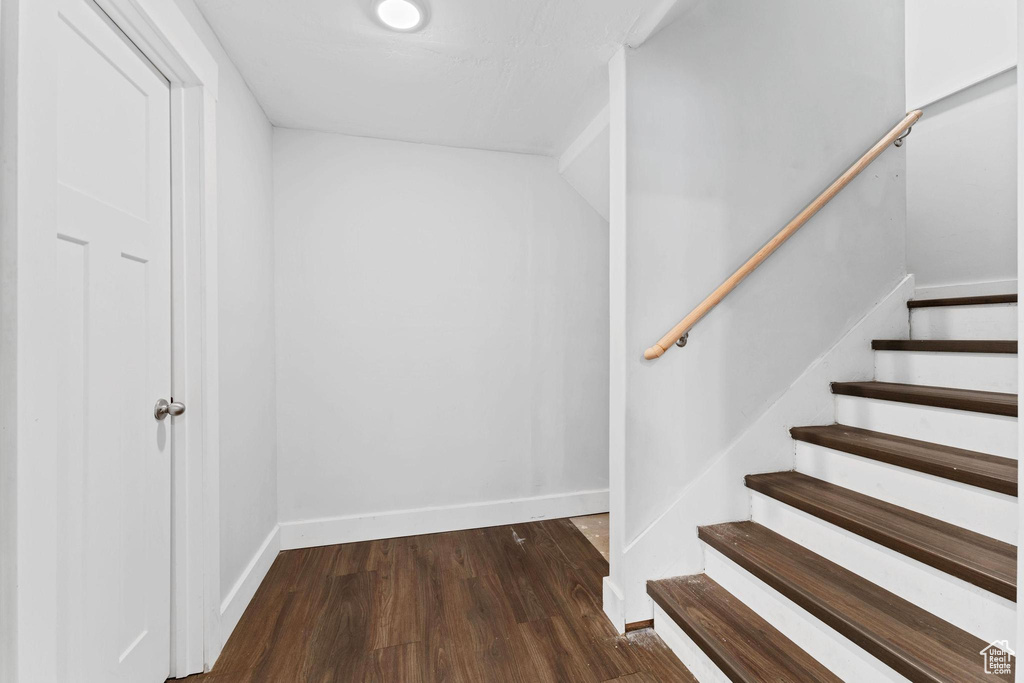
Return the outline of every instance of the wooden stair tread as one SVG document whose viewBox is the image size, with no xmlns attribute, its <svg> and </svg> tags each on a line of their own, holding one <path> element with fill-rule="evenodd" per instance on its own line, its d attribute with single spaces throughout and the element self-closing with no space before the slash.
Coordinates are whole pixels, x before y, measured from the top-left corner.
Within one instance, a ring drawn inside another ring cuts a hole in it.
<svg viewBox="0 0 1024 683">
<path fill-rule="evenodd" d="M 836 424 L 827 426 L 794 427 L 789 431 L 796 440 L 844 452 L 1017 497 L 1018 488 L 1017 481 L 1018 463 L 1014 459 L 842 425 Z"/>
<path fill-rule="evenodd" d="M 818 681 L 825 683 L 840 682 L 838 678 L 747 606 L 706 575 L 695 575 L 647 582 L 647 593 L 722 671 L 730 680 L 739 683 L 793 682 Z"/>
<path fill-rule="evenodd" d="M 739 522 L 699 528 L 699 537 L 710 546 L 907 678 L 916 682 L 954 682 L 1012 680 L 1012 676 L 997 676 L 984 674 L 980 652 L 987 643 L 797 544 L 753 522 Z"/>
<path fill-rule="evenodd" d="M 1017 417 L 1017 394 L 895 383 L 868 381 L 866 382 L 836 382 L 830 385 L 834 394 L 876 399 L 1006 416 Z"/>
<path fill-rule="evenodd" d="M 1011 294 L 983 295 L 977 296 L 952 297 L 931 299 L 911 300 L 907 302 L 908 308 L 918 308 L 973 305 L 1006 304 L 1017 303 L 1018 296 L 1015 292 Z"/>
<path fill-rule="evenodd" d="M 1018 354 L 1018 340 L 873 340 L 872 345 L 873 350 L 886 351 L 948 352 L 965 353 Z"/>
<path fill-rule="evenodd" d="M 781 472 L 746 476 L 746 484 L 749 488 L 905 555 L 1010 600 L 1016 599 L 1016 547 L 948 523 L 797 472 Z"/>
</svg>

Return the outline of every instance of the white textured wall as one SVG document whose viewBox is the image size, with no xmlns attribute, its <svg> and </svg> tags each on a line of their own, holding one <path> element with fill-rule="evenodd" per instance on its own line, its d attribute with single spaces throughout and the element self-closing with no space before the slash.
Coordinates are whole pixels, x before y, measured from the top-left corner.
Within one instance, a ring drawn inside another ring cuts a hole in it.
<svg viewBox="0 0 1024 683">
<path fill-rule="evenodd" d="M 607 488 L 607 228 L 605 222 L 560 178 L 553 159 L 278 129 L 274 132 L 280 505 L 282 523 L 516 499 Z"/>
<path fill-rule="evenodd" d="M 217 132 L 220 329 L 220 440 L 221 594 L 226 597 L 277 522 L 276 387 L 274 315 L 274 252 L 272 168 L 272 127 L 247 86 L 191 0 L 176 0 L 219 63 L 220 90 L 217 108 Z"/>
<path fill-rule="evenodd" d="M 906 0 L 907 101 L 909 109 L 929 105 L 907 144 L 908 241 L 907 248 L 908 267 L 921 287 L 1016 280 L 1017 122 L 1016 68 L 994 78 L 990 77 L 1016 64 L 1016 3 L 1012 0 Z"/>
<path fill-rule="evenodd" d="M 625 210 L 617 217 L 613 187 L 612 242 L 626 241 L 623 253 L 611 255 L 626 271 L 618 280 L 626 308 L 611 324 L 623 327 L 623 353 L 611 361 L 624 372 L 624 438 L 611 455 L 613 474 L 621 460 L 622 481 L 612 481 L 612 501 L 620 485 L 625 497 L 620 560 L 612 559 L 613 579 L 626 596 L 625 621 L 650 616 L 642 585 L 653 568 L 629 565 L 629 548 L 793 382 L 901 280 L 905 272 L 905 151 L 891 148 L 692 331 L 686 349 L 672 349 L 659 361 L 643 361 L 642 352 L 694 307 L 904 115 L 903 3 L 890 0 L 801 0 L 718 2 L 707 0 L 637 49 L 627 51 L 625 69 Z M 668 552 L 687 557 L 692 571 L 701 570 L 694 528 L 678 528 Z M 735 489 L 720 492 L 743 502 L 740 474 Z"/>
</svg>

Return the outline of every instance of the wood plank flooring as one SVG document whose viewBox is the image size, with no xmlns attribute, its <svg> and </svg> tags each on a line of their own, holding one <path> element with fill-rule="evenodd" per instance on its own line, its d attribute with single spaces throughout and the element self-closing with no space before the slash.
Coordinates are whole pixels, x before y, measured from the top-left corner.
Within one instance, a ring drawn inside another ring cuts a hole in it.
<svg viewBox="0 0 1024 683">
<path fill-rule="evenodd" d="M 554 682 L 690 683 L 696 681 L 650 629 L 619 637 L 601 610 L 602 579 L 607 573 L 608 563 L 569 520 L 551 520 L 518 525 L 284 552 L 279 555 L 211 673 L 187 679 L 190 683 L 395 682 L 539 683 Z"/>
</svg>

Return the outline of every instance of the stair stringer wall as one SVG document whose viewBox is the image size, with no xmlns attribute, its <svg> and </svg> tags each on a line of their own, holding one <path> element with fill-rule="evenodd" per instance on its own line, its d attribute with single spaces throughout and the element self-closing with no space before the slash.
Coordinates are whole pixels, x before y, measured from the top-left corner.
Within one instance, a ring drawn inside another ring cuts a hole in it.
<svg viewBox="0 0 1024 683">
<path fill-rule="evenodd" d="M 672 505 L 639 535 L 625 546 L 622 557 L 624 585 L 616 586 L 606 579 L 605 611 L 617 625 L 651 619 L 654 605 L 646 594 L 646 580 L 698 573 L 704 570 L 704 558 L 697 536 L 697 526 L 750 519 L 750 499 L 744 484 L 744 475 L 794 469 L 795 448 L 788 430 L 794 426 L 834 423 L 834 399 L 828 387 L 832 381 L 871 380 L 875 374 L 871 339 L 909 339 L 909 317 L 906 302 L 914 295 L 914 276 L 908 275 L 845 333 L 841 339 L 811 364 L 809 368 L 736 439 L 711 460 L 708 466 L 681 492 Z"/>
</svg>

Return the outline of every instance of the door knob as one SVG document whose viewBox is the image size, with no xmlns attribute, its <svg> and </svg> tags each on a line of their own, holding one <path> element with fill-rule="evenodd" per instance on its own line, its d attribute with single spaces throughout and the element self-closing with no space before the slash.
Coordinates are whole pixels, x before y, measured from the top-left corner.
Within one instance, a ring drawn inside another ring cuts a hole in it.
<svg viewBox="0 0 1024 683">
<path fill-rule="evenodd" d="M 186 408 L 184 404 L 179 402 L 169 402 L 165 399 L 159 399 L 154 408 L 154 416 L 157 420 L 162 421 L 169 415 L 173 417 L 180 416 L 185 412 Z"/>
</svg>

